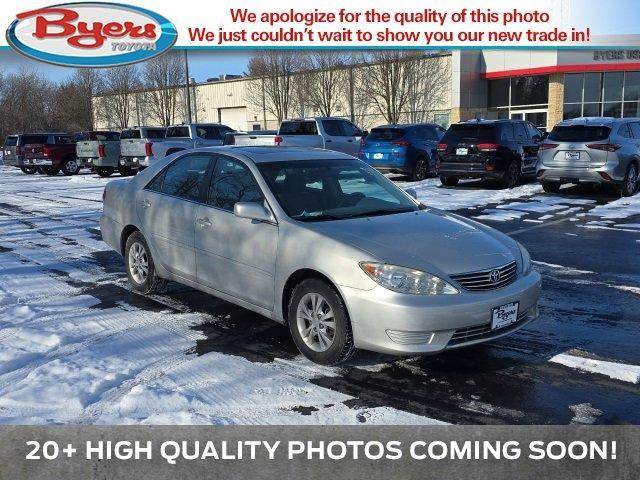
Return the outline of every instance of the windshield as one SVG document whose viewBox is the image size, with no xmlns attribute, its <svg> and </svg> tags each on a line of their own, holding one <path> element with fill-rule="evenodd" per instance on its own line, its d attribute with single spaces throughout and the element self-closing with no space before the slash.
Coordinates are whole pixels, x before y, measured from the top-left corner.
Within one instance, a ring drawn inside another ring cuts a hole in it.
<svg viewBox="0 0 640 480">
<path fill-rule="evenodd" d="M 575 125 L 571 126 L 556 126 L 549 135 L 548 139 L 553 141 L 568 142 L 602 141 L 609 137 L 611 130 L 609 127 L 603 126 L 594 126 Z"/>
<path fill-rule="evenodd" d="M 333 160 L 275 162 L 262 164 L 258 166 L 269 187 L 281 206 L 291 218 L 302 221 L 311 221 L 332 220 L 415 211 L 419 209 L 418 205 L 388 179 L 364 163 L 356 160 Z"/>
<path fill-rule="evenodd" d="M 442 140 L 445 143 L 456 142 L 460 142 L 465 140 L 469 140 L 473 141 L 477 140 L 482 141 L 495 141 L 496 133 L 496 127 L 492 124 L 475 124 L 455 124 L 450 126 Z"/>
</svg>

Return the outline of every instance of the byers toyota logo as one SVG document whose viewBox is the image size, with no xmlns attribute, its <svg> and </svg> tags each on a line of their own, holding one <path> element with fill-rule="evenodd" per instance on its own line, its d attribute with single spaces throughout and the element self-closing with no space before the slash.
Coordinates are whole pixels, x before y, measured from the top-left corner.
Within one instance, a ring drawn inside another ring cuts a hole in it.
<svg viewBox="0 0 640 480">
<path fill-rule="evenodd" d="M 61 65 L 79 67 L 103 67 L 127 64 L 142 61 L 160 54 L 173 46 L 177 38 L 177 33 L 174 25 L 164 17 L 144 8 L 126 5 L 100 2 L 82 2 L 56 5 L 18 14 L 8 29 L 6 35 L 8 43 L 17 51 L 34 59 Z"/>
</svg>

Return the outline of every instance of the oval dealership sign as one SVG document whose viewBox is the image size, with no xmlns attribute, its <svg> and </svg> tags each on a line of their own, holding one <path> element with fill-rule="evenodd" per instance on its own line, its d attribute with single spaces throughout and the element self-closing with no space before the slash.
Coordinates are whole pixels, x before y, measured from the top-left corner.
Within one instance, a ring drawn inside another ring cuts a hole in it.
<svg viewBox="0 0 640 480">
<path fill-rule="evenodd" d="M 138 62 L 157 56 L 172 47 L 178 37 L 175 26 L 163 16 L 146 9 L 134 6 L 99 2 L 79 2 L 50 6 L 18 14 L 8 29 L 6 35 L 8 43 L 17 51 L 36 60 L 67 66 L 82 67 L 108 67 Z"/>
</svg>

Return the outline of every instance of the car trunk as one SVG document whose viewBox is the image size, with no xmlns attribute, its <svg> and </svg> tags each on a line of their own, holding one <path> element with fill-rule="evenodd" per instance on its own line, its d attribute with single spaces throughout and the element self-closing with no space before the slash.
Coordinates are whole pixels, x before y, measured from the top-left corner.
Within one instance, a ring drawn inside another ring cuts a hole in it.
<svg viewBox="0 0 640 480">
<path fill-rule="evenodd" d="M 440 161 L 446 164 L 446 168 L 463 171 L 474 172 L 485 170 L 485 163 L 487 156 L 496 150 L 497 133 L 498 127 L 492 124 L 460 124 L 456 125 L 452 125 L 443 138 L 440 144 L 447 146 L 443 149 L 439 146 L 439 152 Z"/>
<path fill-rule="evenodd" d="M 364 140 L 361 150 L 365 160 L 372 165 L 385 165 L 399 160 L 401 151 L 406 150 L 406 145 L 402 145 L 401 140 L 406 133 L 405 129 L 399 128 L 374 128 Z"/>
<path fill-rule="evenodd" d="M 123 157 L 146 157 L 146 144 L 149 143 L 146 139 L 138 138 L 130 138 L 128 139 L 124 139 L 120 141 L 121 155 Z"/>
<path fill-rule="evenodd" d="M 24 151 L 24 157 L 27 159 L 40 159 L 45 158 L 49 154 L 45 154 L 44 150 L 45 144 L 26 144 L 23 149 Z"/>
<path fill-rule="evenodd" d="M 545 165 L 556 167 L 583 168 L 598 167 L 605 164 L 609 153 L 606 148 L 609 144 L 610 128 L 606 126 L 580 125 L 555 127 L 547 139 L 541 146 L 543 150 L 542 158 Z"/>
</svg>

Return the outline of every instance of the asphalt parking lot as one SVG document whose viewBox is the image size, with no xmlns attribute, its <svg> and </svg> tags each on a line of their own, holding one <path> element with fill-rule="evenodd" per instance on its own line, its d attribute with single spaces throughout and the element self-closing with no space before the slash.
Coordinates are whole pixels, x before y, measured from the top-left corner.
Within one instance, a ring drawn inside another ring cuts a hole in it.
<svg viewBox="0 0 640 480">
<path fill-rule="evenodd" d="M 319 367 L 302 360 L 285 328 L 257 315 L 197 291 L 171 283 L 164 294 L 144 298 L 129 291 L 120 257 L 101 241 L 99 233 L 100 196 L 106 180 L 88 173 L 73 177 L 25 176 L 15 169 L 0 168 L 0 423 L 338 423 L 342 423 L 585 424 L 640 423 L 640 194 L 623 200 L 612 191 L 569 187 L 552 196 L 531 182 L 509 192 L 481 182 L 468 182 L 455 189 L 442 188 L 434 178 L 413 186 L 424 203 L 472 217 L 513 236 L 527 247 L 544 280 L 539 319 L 516 333 L 486 345 L 435 356 L 399 359 L 365 352 L 347 366 L 336 368 Z"/>
</svg>

